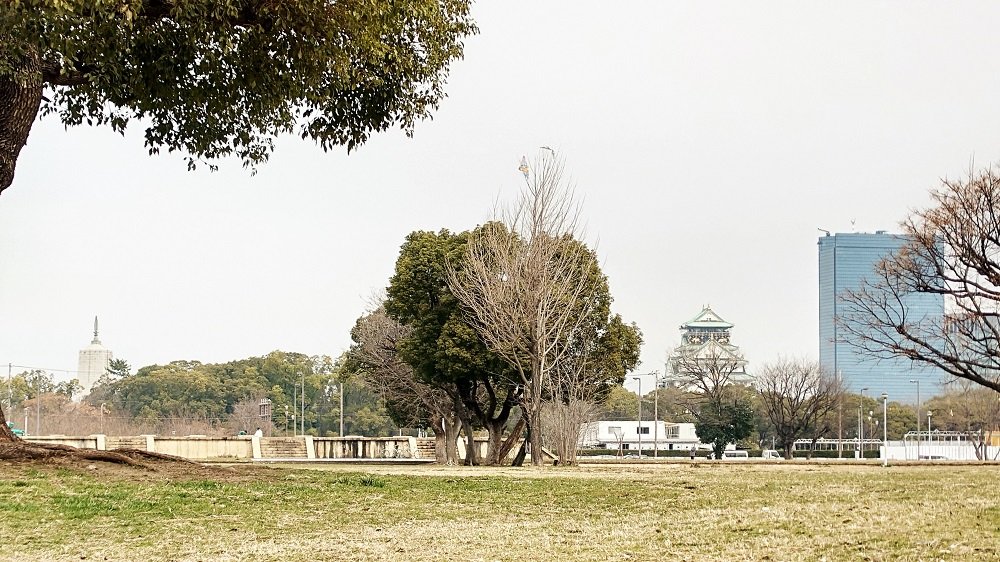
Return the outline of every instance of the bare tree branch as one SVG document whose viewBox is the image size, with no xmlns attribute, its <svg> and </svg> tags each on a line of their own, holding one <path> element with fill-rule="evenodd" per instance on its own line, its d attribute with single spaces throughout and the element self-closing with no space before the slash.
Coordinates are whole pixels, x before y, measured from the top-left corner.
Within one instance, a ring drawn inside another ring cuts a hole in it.
<svg viewBox="0 0 1000 562">
<path fill-rule="evenodd" d="M 763 410 L 771 422 L 786 459 L 792 459 L 795 440 L 817 431 L 822 419 L 836 407 L 844 392 L 843 383 L 821 369 L 817 361 L 780 359 L 774 363 L 766 364 L 757 372 L 757 386 Z"/>
<path fill-rule="evenodd" d="M 931 194 L 935 206 L 915 213 L 901 225 L 908 242 L 896 254 L 886 258 L 877 266 L 874 277 L 857 290 L 847 291 L 841 296 L 846 311 L 838 321 L 845 335 L 843 339 L 863 354 L 878 359 L 898 357 L 935 367 L 957 379 L 965 379 L 1000 392 L 1000 169 L 988 168 L 977 172 L 972 169 L 966 179 L 956 181 L 945 179 Z M 945 299 L 946 313 L 942 318 L 925 316 L 908 306 L 916 295 L 940 295 Z"/>
<path fill-rule="evenodd" d="M 546 381 L 569 348 L 562 343 L 578 329 L 586 315 L 581 312 L 597 288 L 594 279 L 585 273 L 593 256 L 585 246 L 575 241 L 579 222 L 579 208 L 574 200 L 572 190 L 563 179 L 564 162 L 553 155 L 544 154 L 536 160 L 536 173 L 526 177 L 526 185 L 519 199 L 510 207 L 498 213 L 497 221 L 486 224 L 470 236 L 466 254 L 460 265 L 449 264 L 449 288 L 466 310 L 468 321 L 492 350 L 503 358 L 517 371 L 524 388 L 524 403 L 531 441 L 533 464 L 541 464 L 540 448 L 542 443 L 541 409 Z"/>
</svg>

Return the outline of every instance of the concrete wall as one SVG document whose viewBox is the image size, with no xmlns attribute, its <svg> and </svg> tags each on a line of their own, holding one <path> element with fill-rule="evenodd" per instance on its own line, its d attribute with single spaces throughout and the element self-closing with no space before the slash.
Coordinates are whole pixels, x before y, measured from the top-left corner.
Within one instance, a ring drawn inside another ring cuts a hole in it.
<svg viewBox="0 0 1000 562">
<path fill-rule="evenodd" d="M 326 437 L 312 437 L 316 459 L 389 459 L 396 458 L 413 459 L 420 458 L 415 437 L 399 436 L 401 437 L 381 437 L 375 438 L 353 437 L 334 438 Z"/>
<path fill-rule="evenodd" d="M 110 450 L 130 448 L 172 455 L 198 461 L 241 460 L 262 459 L 278 457 L 297 460 L 326 459 L 411 459 L 434 460 L 432 455 L 429 459 L 421 459 L 415 437 L 382 437 L 372 438 L 360 437 L 326 438 L 307 436 L 280 438 L 259 438 L 251 436 L 216 437 L 201 436 L 169 437 L 152 435 L 107 437 L 103 435 L 77 436 L 30 436 L 25 439 L 32 442 L 61 444 L 81 448 L 99 450 Z M 276 447 L 278 441 L 284 443 L 284 447 Z"/>
<path fill-rule="evenodd" d="M 104 435 L 93 435 L 84 437 L 78 436 L 48 435 L 50 436 L 34 436 L 24 437 L 27 441 L 40 443 L 66 445 L 78 448 L 101 450 L 105 449 Z"/>
<path fill-rule="evenodd" d="M 229 459 L 244 460 L 253 458 L 252 441 L 252 436 L 220 437 L 157 437 L 153 438 L 153 451 L 191 459 L 206 460 L 224 460 Z"/>
</svg>

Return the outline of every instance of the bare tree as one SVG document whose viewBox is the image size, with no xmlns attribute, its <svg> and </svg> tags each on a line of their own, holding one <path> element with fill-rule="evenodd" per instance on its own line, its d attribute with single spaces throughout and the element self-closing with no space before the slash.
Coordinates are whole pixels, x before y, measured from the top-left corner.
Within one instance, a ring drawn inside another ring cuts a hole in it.
<svg viewBox="0 0 1000 562">
<path fill-rule="evenodd" d="M 792 459 L 795 441 L 818 430 L 825 416 L 836 408 L 843 391 L 842 383 L 822 369 L 816 361 L 780 359 L 775 362 L 763 365 L 756 375 L 758 389 L 763 410 L 770 420 L 786 459 Z"/>
<path fill-rule="evenodd" d="M 726 445 L 748 437 L 753 429 L 753 414 L 748 395 L 749 391 L 744 385 L 734 382 L 734 376 L 742 375 L 746 362 L 742 356 L 724 347 L 708 345 L 690 353 L 675 353 L 670 359 L 671 369 L 679 387 L 687 391 L 683 399 L 685 406 L 695 419 L 696 431 L 702 442 L 712 443 L 716 458 L 720 458 Z"/>
<path fill-rule="evenodd" d="M 876 358 L 900 357 L 938 368 L 954 378 L 968 380 L 1000 392 L 1000 231 L 1000 169 L 987 168 L 958 181 L 943 179 L 940 187 L 930 192 L 935 206 L 915 213 L 901 224 L 907 241 L 897 253 L 884 259 L 876 268 L 874 277 L 854 291 L 846 291 L 842 296 L 846 311 L 839 320 L 847 342 L 863 353 Z M 928 317 L 908 306 L 914 295 L 939 295 L 944 298 L 947 312 L 943 318 Z"/>
<path fill-rule="evenodd" d="M 462 427 L 454 393 L 449 393 L 439 386 L 419 380 L 410 366 L 401 360 L 398 354 L 398 345 L 407 335 L 409 329 L 388 316 L 380 305 L 359 320 L 351 335 L 356 343 L 349 352 L 349 356 L 360 365 L 363 378 L 378 392 L 400 423 L 406 422 L 405 416 L 410 416 L 408 425 L 419 425 L 426 422 L 434 430 L 437 461 L 451 464 L 458 464 L 457 438 Z"/>
<path fill-rule="evenodd" d="M 935 412 L 935 426 L 943 430 L 965 432 L 968 436 L 979 460 L 995 460 L 1000 453 L 995 453 L 991 459 L 988 453 L 991 444 L 1000 430 L 1000 393 L 963 379 L 949 385 L 949 391 L 943 395 L 928 400 L 925 405 L 926 410 Z"/>
<path fill-rule="evenodd" d="M 545 382 L 567 349 L 558 344 L 579 327 L 585 316 L 580 314 L 581 304 L 596 290 L 594 279 L 584 273 L 586 264 L 592 257 L 586 247 L 573 241 L 577 231 L 579 212 L 571 190 L 563 180 L 563 161 L 551 154 L 544 154 L 536 160 L 537 173 L 529 174 L 525 168 L 526 184 L 521 196 L 509 209 L 498 213 L 498 221 L 479 228 L 470 237 L 465 256 L 460 265 L 450 264 L 448 285 L 467 312 L 469 322 L 477 331 L 490 349 L 502 357 L 516 370 L 523 386 L 523 404 L 534 465 L 541 465 L 542 428 L 541 417 Z"/>
<path fill-rule="evenodd" d="M 238 434 L 241 430 L 251 435 L 256 428 L 261 426 L 260 409 L 260 397 L 251 397 L 247 396 L 233 405 L 228 421 L 228 427 L 230 434 Z"/>
<path fill-rule="evenodd" d="M 565 356 L 563 361 L 554 366 L 546 380 L 546 400 L 542 410 L 542 427 L 547 441 L 553 445 L 561 465 L 572 465 L 576 463 L 581 431 L 585 424 L 593 420 L 599 409 L 597 396 L 603 388 L 592 379 L 594 371 L 590 369 L 591 359 L 589 352 L 591 346 L 584 343 Z"/>
</svg>

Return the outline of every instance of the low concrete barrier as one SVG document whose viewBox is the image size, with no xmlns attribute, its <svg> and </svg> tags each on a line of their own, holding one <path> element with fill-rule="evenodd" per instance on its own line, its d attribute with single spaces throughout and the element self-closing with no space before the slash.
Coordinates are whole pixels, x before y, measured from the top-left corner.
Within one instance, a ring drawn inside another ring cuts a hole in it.
<svg viewBox="0 0 1000 562">
<path fill-rule="evenodd" d="M 382 437 L 372 438 L 347 436 L 349 437 L 312 437 L 316 459 L 419 459 L 420 455 L 415 437 Z"/>
<path fill-rule="evenodd" d="M 124 448 L 131 448 L 172 455 L 198 461 L 212 461 L 289 460 L 293 461 L 334 460 L 338 459 L 366 461 L 385 460 L 411 460 L 434 461 L 433 457 L 421 458 L 416 438 L 403 436 L 385 437 L 317 437 L 308 436 L 260 438 L 253 436 L 213 437 L 205 436 L 161 436 L 151 435 L 110 437 L 103 435 L 77 436 L 52 435 L 48 436 L 27 436 L 25 440 L 41 443 L 54 443 L 95 450 L 112 450 Z"/>
</svg>

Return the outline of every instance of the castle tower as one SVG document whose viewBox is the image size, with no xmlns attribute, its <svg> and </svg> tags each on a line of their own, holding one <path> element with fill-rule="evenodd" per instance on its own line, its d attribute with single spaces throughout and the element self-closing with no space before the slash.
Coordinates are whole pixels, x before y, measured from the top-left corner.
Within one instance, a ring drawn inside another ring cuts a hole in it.
<svg viewBox="0 0 1000 562">
<path fill-rule="evenodd" d="M 81 396 L 88 395 L 93 387 L 106 372 L 112 357 L 112 352 L 102 345 L 98 336 L 98 320 L 95 315 L 94 324 L 94 336 L 91 344 L 79 352 L 78 372 L 77 379 L 83 388 Z"/>
<path fill-rule="evenodd" d="M 746 371 L 747 362 L 739 348 L 730 341 L 732 324 L 722 319 L 706 305 L 697 316 L 681 325 L 681 345 L 674 349 L 667 363 L 667 373 L 660 383 L 661 387 L 671 386 L 690 391 L 697 391 L 695 387 L 691 386 L 691 376 L 687 370 L 695 369 L 701 372 L 715 371 L 729 383 L 753 386 L 755 382 L 754 377 Z"/>
</svg>

